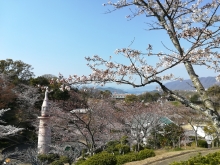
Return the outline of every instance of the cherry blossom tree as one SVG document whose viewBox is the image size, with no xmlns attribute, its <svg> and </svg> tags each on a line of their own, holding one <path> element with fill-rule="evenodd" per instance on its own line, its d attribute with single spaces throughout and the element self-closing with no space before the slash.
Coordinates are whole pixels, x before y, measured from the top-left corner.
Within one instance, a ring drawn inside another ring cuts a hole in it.
<svg viewBox="0 0 220 165">
<path fill-rule="evenodd" d="M 195 111 L 188 107 L 186 107 L 177 102 L 174 103 L 176 103 L 175 106 L 170 103 L 166 103 L 165 107 L 166 106 L 168 110 L 167 113 L 171 120 L 175 122 L 178 126 L 180 126 L 184 125 L 189 124 L 194 132 L 195 138 L 195 143 L 197 147 L 198 143 L 198 132 L 201 127 L 202 126 L 210 121 L 204 114 L 199 112 L 200 111 Z M 186 136 L 187 134 L 187 129 L 185 134 Z M 189 137 L 185 136 L 186 139 Z"/>
<path fill-rule="evenodd" d="M 72 90 L 69 91 L 70 97 L 68 100 L 60 101 L 56 101 L 51 103 L 51 109 L 53 112 L 51 119 L 54 122 L 51 122 L 52 132 L 52 141 L 57 144 L 61 144 L 65 142 L 74 142 L 82 145 L 87 148 L 89 153 L 92 155 L 109 141 L 115 137 L 115 134 L 110 134 L 110 130 L 114 128 L 113 118 L 112 114 L 113 110 L 111 105 L 109 99 L 105 99 L 98 96 L 97 95 L 95 99 L 93 95 L 89 95 L 94 93 L 94 91 L 87 88 L 85 88 L 80 91 L 76 92 Z M 103 92 L 99 92 L 101 96 Z"/>
<path fill-rule="evenodd" d="M 167 39 L 169 39 L 173 45 L 172 47 L 167 47 L 164 41 L 157 41 L 163 44 L 165 51 L 163 52 L 157 52 L 153 49 L 153 45 L 149 44 L 145 51 L 136 50 L 129 47 L 127 48 L 116 49 L 115 54 L 124 56 L 128 60 L 130 64 L 125 63 L 115 62 L 111 56 L 109 59 L 104 59 L 98 55 L 94 55 L 93 57 L 86 57 L 89 66 L 93 72 L 88 76 L 84 75 L 80 77 L 76 75 L 71 75 L 68 79 L 61 80 L 71 84 L 95 82 L 103 85 L 107 83 L 115 82 L 119 84 L 128 84 L 134 87 L 141 87 L 153 83 L 157 83 L 164 92 L 187 106 L 188 106 L 205 114 L 211 119 L 216 128 L 219 128 L 220 124 L 219 114 L 216 110 L 208 96 L 206 91 L 194 69 L 194 65 L 204 66 L 212 70 L 217 73 L 220 71 L 219 64 L 220 55 L 218 51 L 220 42 L 219 31 L 220 31 L 219 26 L 220 17 L 218 14 L 220 4 L 219 0 L 206 1 L 198 0 L 192 0 L 188 1 L 184 0 L 129 0 L 122 0 L 116 1 L 110 0 L 106 3 L 102 5 L 109 7 L 108 13 L 125 8 L 130 8 L 131 14 L 127 15 L 127 19 L 132 19 L 140 15 L 144 15 L 150 31 L 161 30 L 167 34 Z M 163 81 L 177 79 L 172 73 L 165 74 L 171 69 L 181 64 L 184 66 L 193 84 L 203 103 L 203 105 L 197 105 L 192 103 L 187 99 L 181 96 L 164 86 Z M 148 60 L 152 56 L 158 57 L 158 62 L 152 65 Z M 215 78 L 220 81 L 220 74 Z M 140 81 L 136 81 L 138 77 Z"/>
<path fill-rule="evenodd" d="M 20 135 L 16 137 L 16 141 L 20 138 L 24 137 L 28 138 L 27 134 L 25 133 L 29 132 L 28 135 L 30 135 L 30 131 L 32 131 L 32 135 L 36 134 L 35 133 L 32 129 L 34 129 L 32 124 L 35 119 L 34 114 L 36 115 L 37 113 L 34 108 L 35 104 L 39 99 L 39 94 L 37 89 L 31 86 L 21 83 L 21 82 L 15 85 L 13 83 L 13 78 L 12 78 L 6 74 L 0 74 L 0 89 L 1 93 L 0 98 L 0 111 L 0 116 L 3 120 L 0 120 L 0 138 L 4 138 L 7 142 L 9 135 L 11 141 L 13 135 L 22 130 L 24 130 L 18 134 Z M 18 125 L 19 123 L 18 127 L 22 127 L 23 128 L 18 128 L 14 126 L 12 125 Z"/>
<path fill-rule="evenodd" d="M 37 114 L 39 110 L 36 110 L 35 106 L 36 102 L 40 101 L 40 94 L 37 88 L 35 87 L 23 84 L 17 84 L 13 90 L 17 97 L 16 101 L 17 107 L 19 107 L 17 114 L 18 116 L 18 114 L 22 115 L 19 117 L 22 118 L 27 121 L 30 120 L 34 120 L 32 119 L 36 118 Z"/>
<path fill-rule="evenodd" d="M 5 108 L 7 107 L 14 102 L 15 102 L 16 96 L 17 95 L 13 92 L 14 86 L 10 81 L 8 77 L 9 76 L 3 75 L 5 74 L 0 74 L 0 89 L 1 93 L 0 98 L 0 110 L 1 108 Z"/>
<path fill-rule="evenodd" d="M 13 135 L 22 130 L 24 129 L 22 128 L 18 128 L 14 126 L 10 125 L 0 125 L 0 138 L 5 138 L 5 137 Z M 0 112 L 0 117 L 7 111 L 11 110 L 9 109 L 1 109 Z M 0 120 L 0 124 L 4 124 L 6 123 L 2 120 Z"/>
<path fill-rule="evenodd" d="M 4 60 L 0 60 L 0 73 L 4 74 L 10 77 L 14 84 L 17 84 L 21 82 L 25 83 L 28 80 L 34 76 L 33 72 L 30 70 L 33 70 L 32 66 L 23 62 L 24 61 L 18 60 L 14 61 L 11 59 L 8 59 Z"/>
<path fill-rule="evenodd" d="M 10 110 L 10 108 L 6 108 L 11 104 L 16 101 L 17 96 L 14 91 L 15 86 L 11 83 L 9 77 L 3 74 L 0 74 L 0 89 L 1 93 L 0 98 L 0 117 L 3 117 L 3 114 L 8 111 Z M 22 130 L 24 129 L 22 128 L 18 128 L 11 125 L 6 125 L 6 123 L 4 120 L 0 120 L 0 138 L 5 138 L 9 136 L 13 135 Z"/>
<path fill-rule="evenodd" d="M 116 113 L 115 111 L 114 121 L 120 123 L 122 128 L 124 128 L 120 131 L 123 131 L 125 136 L 126 134 L 131 144 L 133 143 L 137 144 L 137 151 L 139 151 L 140 145 L 146 143 L 146 142 L 149 137 L 151 131 L 158 126 L 162 124 L 161 123 L 160 119 L 166 115 L 163 111 L 163 107 L 159 105 L 156 103 L 143 104 L 142 102 L 137 102 L 129 103 L 119 102 L 115 104 L 115 109 L 117 109 Z M 147 139 L 146 140 L 144 143 L 143 139 Z"/>
</svg>

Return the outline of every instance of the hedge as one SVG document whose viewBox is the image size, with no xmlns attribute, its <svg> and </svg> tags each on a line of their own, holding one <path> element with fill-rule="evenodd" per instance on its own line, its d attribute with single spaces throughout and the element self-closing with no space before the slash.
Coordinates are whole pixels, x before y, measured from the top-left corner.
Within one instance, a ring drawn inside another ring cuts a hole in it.
<svg viewBox="0 0 220 165">
<path fill-rule="evenodd" d="M 137 153 L 132 152 L 132 153 L 127 154 L 123 155 L 120 155 L 116 156 L 117 160 L 117 165 L 121 165 L 124 164 L 128 162 L 136 161 L 137 159 Z"/>
<path fill-rule="evenodd" d="M 143 149 L 145 150 L 140 150 L 142 151 L 138 152 L 137 156 L 137 160 L 142 160 L 150 157 L 154 157 L 155 155 L 154 151 L 149 149 Z"/>
<path fill-rule="evenodd" d="M 93 156 L 84 161 L 80 161 L 75 164 L 80 165 L 122 165 L 128 162 L 136 161 L 145 159 L 151 157 L 155 156 L 155 154 L 153 150 L 147 149 L 145 149 L 139 152 L 131 152 L 127 154 L 123 155 L 119 155 L 115 156 L 113 154 L 105 152 L 100 153 Z"/>
<path fill-rule="evenodd" d="M 59 155 L 57 154 L 40 154 L 39 156 L 38 154 L 38 159 L 42 160 L 40 161 L 43 162 L 47 162 L 48 164 L 54 161 L 59 159 Z"/>
<path fill-rule="evenodd" d="M 117 158 L 117 165 L 121 165 L 126 163 L 129 162 L 141 160 L 151 157 L 155 156 L 155 154 L 153 150 L 147 149 L 145 149 L 139 152 L 134 152 L 127 154 L 123 155 L 119 155 L 115 158 Z"/>
<path fill-rule="evenodd" d="M 111 154 L 106 152 L 102 152 L 102 153 L 97 154 L 89 158 L 80 165 L 116 165 L 117 161 L 115 156 Z"/>
</svg>

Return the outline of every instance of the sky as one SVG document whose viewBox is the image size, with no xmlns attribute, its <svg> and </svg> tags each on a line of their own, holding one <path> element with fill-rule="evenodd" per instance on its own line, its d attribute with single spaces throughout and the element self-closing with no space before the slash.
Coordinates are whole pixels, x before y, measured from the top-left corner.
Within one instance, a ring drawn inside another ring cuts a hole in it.
<svg viewBox="0 0 220 165">
<path fill-rule="evenodd" d="M 124 58 L 114 54 L 115 49 L 128 47 L 134 39 L 134 43 L 130 47 L 138 50 L 145 51 L 148 45 L 151 44 L 155 50 L 162 51 L 165 49 L 161 43 L 162 40 L 167 46 L 171 46 L 166 34 L 161 31 L 147 31 L 146 17 L 142 16 L 137 17 L 131 20 L 126 19 L 126 15 L 130 14 L 129 9 L 123 9 L 107 14 L 109 7 L 101 5 L 107 2 L 107 0 L 84 1 L 80 0 L 33 0 L 29 1 L 25 0 L 2 0 L 0 3 L 0 59 L 3 60 L 7 59 L 20 60 L 34 67 L 33 71 L 36 77 L 46 74 L 51 74 L 56 76 L 60 73 L 67 77 L 74 74 L 81 75 L 88 75 L 92 71 L 86 66 L 87 62 L 83 57 L 98 55 L 106 59 L 111 55 L 116 62 L 123 62 Z M 218 75 L 209 71 L 205 68 L 199 67 L 195 69 L 200 77 L 215 76 Z M 178 66 L 171 72 L 177 75 L 187 79 L 188 77 L 186 72 L 182 66 Z M 150 59 L 149 63 L 155 63 L 155 59 Z"/>
</svg>

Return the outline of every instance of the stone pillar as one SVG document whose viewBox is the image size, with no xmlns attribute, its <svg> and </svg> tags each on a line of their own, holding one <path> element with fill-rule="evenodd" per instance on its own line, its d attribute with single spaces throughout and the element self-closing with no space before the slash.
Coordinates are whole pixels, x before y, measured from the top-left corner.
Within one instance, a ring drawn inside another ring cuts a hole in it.
<svg viewBox="0 0 220 165">
<path fill-rule="evenodd" d="M 38 117 L 38 119 L 40 119 L 39 127 L 38 140 L 38 153 L 41 154 L 47 154 L 49 152 L 50 146 L 49 146 L 51 143 L 51 133 L 50 122 L 50 118 L 48 117 Z"/>
<path fill-rule="evenodd" d="M 38 143 L 38 154 L 46 154 L 48 153 L 50 149 L 51 140 L 51 136 L 50 119 L 49 107 L 48 100 L 48 89 L 46 89 L 45 96 L 42 106 L 41 111 L 41 116 L 37 118 L 40 120 L 39 123 Z"/>
</svg>

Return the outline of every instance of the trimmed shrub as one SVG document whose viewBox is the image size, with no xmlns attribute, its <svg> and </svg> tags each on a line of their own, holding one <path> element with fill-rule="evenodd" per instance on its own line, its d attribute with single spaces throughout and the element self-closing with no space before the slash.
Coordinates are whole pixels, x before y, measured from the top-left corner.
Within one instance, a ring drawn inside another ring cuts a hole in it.
<svg viewBox="0 0 220 165">
<path fill-rule="evenodd" d="M 62 156 L 58 159 L 60 160 L 56 160 L 51 163 L 51 165 L 62 165 L 66 163 L 69 163 L 69 158 L 65 156 Z"/>
<path fill-rule="evenodd" d="M 63 162 L 64 163 L 68 163 L 70 161 L 68 157 L 64 156 L 61 156 L 59 160 Z"/>
<path fill-rule="evenodd" d="M 115 156 L 109 153 L 105 152 L 100 153 L 93 156 L 84 161 L 85 160 L 80 160 L 75 164 L 78 165 L 122 165 L 128 162 L 129 162 L 146 159 L 146 158 L 155 156 L 155 152 L 154 154 L 153 150 L 145 149 L 139 152 L 133 152 L 123 155 L 119 155 Z"/>
<path fill-rule="evenodd" d="M 143 149 L 145 150 L 141 150 L 137 155 L 137 160 L 141 160 L 145 159 L 149 157 L 154 157 L 155 155 L 154 151 L 149 149 Z"/>
<path fill-rule="evenodd" d="M 128 162 L 136 161 L 145 159 L 151 157 L 155 156 L 155 154 L 153 150 L 145 149 L 141 151 L 137 153 L 138 152 L 134 152 L 124 155 L 119 155 L 115 158 L 117 158 L 117 165 L 122 165 Z"/>
<path fill-rule="evenodd" d="M 60 160 L 56 160 L 52 162 L 51 165 L 64 165 L 64 163 Z"/>
<path fill-rule="evenodd" d="M 206 141 L 204 140 L 199 139 L 198 141 L 197 139 L 197 143 L 198 147 L 207 148 L 208 148 L 208 145 Z M 193 147 L 197 146 L 196 145 L 195 141 L 191 143 L 191 146 Z"/>
<path fill-rule="evenodd" d="M 198 147 L 200 147 L 207 148 L 208 146 L 207 142 L 204 140 L 198 140 Z"/>
<path fill-rule="evenodd" d="M 38 155 L 38 158 L 43 162 L 47 162 L 48 164 L 54 161 L 59 159 L 59 155 L 57 154 L 40 154 L 42 155 Z"/>
<path fill-rule="evenodd" d="M 84 162 L 80 165 L 116 165 L 117 161 L 115 156 L 111 154 L 106 152 L 102 152 L 102 153 L 97 154 L 89 158 Z"/>
<path fill-rule="evenodd" d="M 137 153 L 131 152 L 133 153 L 131 153 L 124 155 L 120 155 L 116 156 L 117 160 L 117 165 L 122 165 L 128 162 L 136 161 L 137 159 Z"/>
<path fill-rule="evenodd" d="M 103 148 L 101 147 L 96 149 L 95 149 L 94 153 L 97 154 L 103 152 Z"/>
</svg>

